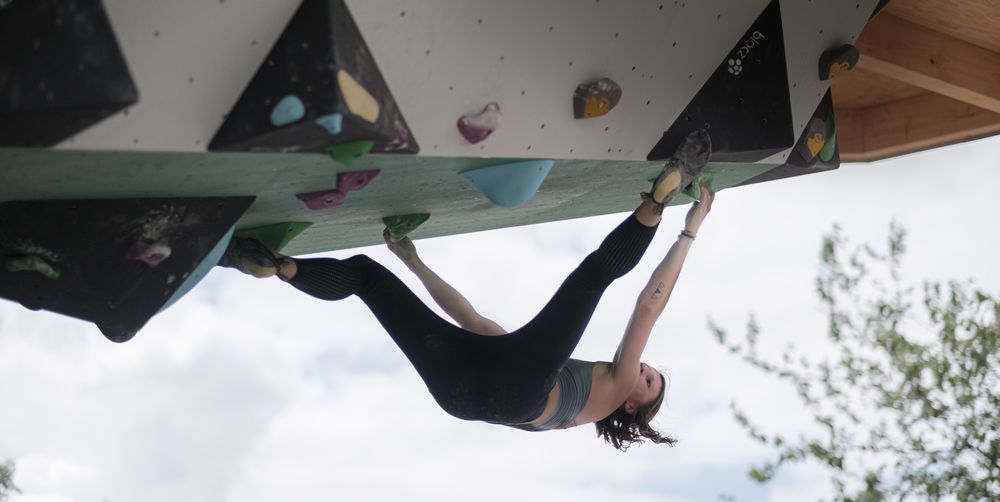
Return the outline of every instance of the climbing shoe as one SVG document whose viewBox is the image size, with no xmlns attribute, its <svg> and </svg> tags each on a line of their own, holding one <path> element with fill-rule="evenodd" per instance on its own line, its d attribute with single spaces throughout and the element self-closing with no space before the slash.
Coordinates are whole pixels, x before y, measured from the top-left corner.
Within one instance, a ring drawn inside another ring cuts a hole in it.
<svg viewBox="0 0 1000 502">
<path fill-rule="evenodd" d="M 267 277 L 271 274 L 261 276 L 259 270 L 252 270 L 247 263 L 266 269 L 274 269 L 276 275 L 284 280 L 286 279 L 280 275 L 281 264 L 287 261 L 287 257 L 276 256 L 267 246 L 255 239 L 234 237 L 230 241 L 228 246 L 218 264 L 219 266 L 236 269 L 244 273 L 258 277 Z"/>
<path fill-rule="evenodd" d="M 654 181 L 650 192 L 643 192 L 640 196 L 645 200 L 650 200 L 656 204 L 657 213 L 662 212 L 663 208 L 679 193 L 689 186 L 707 164 L 711 153 L 711 138 L 705 129 L 699 129 L 691 133 L 684 139 L 671 158 L 667 160 L 665 165 L 659 176 Z"/>
</svg>

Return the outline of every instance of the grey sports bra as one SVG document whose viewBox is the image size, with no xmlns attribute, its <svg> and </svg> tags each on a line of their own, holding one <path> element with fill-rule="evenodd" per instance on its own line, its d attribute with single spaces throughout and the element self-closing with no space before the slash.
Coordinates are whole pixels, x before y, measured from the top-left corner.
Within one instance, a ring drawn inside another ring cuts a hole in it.
<svg viewBox="0 0 1000 502">
<path fill-rule="evenodd" d="M 557 377 L 557 381 L 560 388 L 559 399 L 555 411 L 547 420 L 540 424 L 522 424 L 513 426 L 520 429 L 530 431 L 540 431 L 558 429 L 563 429 L 573 424 L 574 420 L 582 410 L 588 400 L 591 388 L 594 362 L 569 359 L 560 371 Z"/>
</svg>

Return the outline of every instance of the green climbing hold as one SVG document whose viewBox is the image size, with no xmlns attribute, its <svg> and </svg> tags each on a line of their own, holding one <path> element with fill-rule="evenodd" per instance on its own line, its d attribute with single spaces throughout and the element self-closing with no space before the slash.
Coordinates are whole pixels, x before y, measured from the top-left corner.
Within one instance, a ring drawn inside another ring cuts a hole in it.
<svg viewBox="0 0 1000 502">
<path fill-rule="evenodd" d="M 5 267 L 7 271 L 12 272 L 28 271 L 37 272 L 49 279 L 53 280 L 58 279 L 60 275 L 60 271 L 43 259 L 37 256 L 30 255 L 28 256 L 23 256 L 11 259 L 7 262 Z"/>
<path fill-rule="evenodd" d="M 385 217 L 382 220 L 388 230 L 390 239 L 394 242 L 398 242 L 430 218 L 430 213 L 418 213 L 414 214 L 400 215 Z"/>
<path fill-rule="evenodd" d="M 251 238 L 260 241 L 271 249 L 279 252 L 291 241 L 314 223 L 310 222 L 284 222 L 268 225 L 238 230 L 235 234 L 236 237 L 243 238 Z"/>
<path fill-rule="evenodd" d="M 827 140 L 823 148 L 820 150 L 819 155 L 820 159 L 824 162 L 830 162 L 832 158 L 833 158 L 837 148 L 836 143 L 836 128 L 834 115 L 831 111 L 826 120 L 825 129 L 825 133 Z"/>
<path fill-rule="evenodd" d="M 702 170 L 695 178 L 682 192 L 684 194 L 696 200 L 701 198 L 700 186 L 705 186 L 711 189 L 714 179 L 712 174 Z"/>
<path fill-rule="evenodd" d="M 370 140 L 364 140 L 352 142 L 332 145 L 327 148 L 327 152 L 335 161 L 349 166 L 352 165 L 359 159 L 371 151 L 374 145 L 374 141 Z"/>
</svg>

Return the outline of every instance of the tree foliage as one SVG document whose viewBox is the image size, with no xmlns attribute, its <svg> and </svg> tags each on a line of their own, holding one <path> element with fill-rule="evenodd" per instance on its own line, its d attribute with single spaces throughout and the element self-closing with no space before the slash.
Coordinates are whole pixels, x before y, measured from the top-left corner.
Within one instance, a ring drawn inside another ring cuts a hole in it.
<svg viewBox="0 0 1000 502">
<path fill-rule="evenodd" d="M 813 459 L 829 470 L 838 501 L 912 500 L 1000 500 L 1000 302 L 970 282 L 926 282 L 919 288 L 903 283 L 899 266 L 905 251 L 905 232 L 893 223 L 886 250 L 879 252 L 867 245 L 849 247 L 838 226 L 824 238 L 816 290 L 827 317 L 826 333 L 832 349 L 824 358 L 807 357 L 791 345 L 779 360 L 768 360 L 757 353 L 757 341 L 761 331 L 751 315 L 743 343 L 730 341 L 722 328 L 709 323 L 721 345 L 761 371 L 791 384 L 821 432 L 793 438 L 761 431 L 736 404 L 732 405 L 734 416 L 751 437 L 774 448 L 774 459 L 751 469 L 750 476 L 761 484 L 771 480 L 782 465 Z"/>
<path fill-rule="evenodd" d="M 0 462 L 0 502 L 7 500 L 10 494 L 15 493 L 20 493 L 20 489 L 13 483 L 13 477 L 15 470 L 15 464 L 11 461 L 7 460 L 7 461 Z"/>
</svg>

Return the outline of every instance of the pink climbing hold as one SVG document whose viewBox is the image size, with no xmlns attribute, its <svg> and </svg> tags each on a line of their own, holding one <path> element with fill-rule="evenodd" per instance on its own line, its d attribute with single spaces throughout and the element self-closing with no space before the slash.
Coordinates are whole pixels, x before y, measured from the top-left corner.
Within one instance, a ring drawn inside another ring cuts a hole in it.
<svg viewBox="0 0 1000 502">
<path fill-rule="evenodd" d="M 495 130 L 499 127 L 502 120 L 502 116 L 498 103 L 490 102 L 483 110 L 476 114 L 471 114 L 463 115 L 457 122 L 458 130 L 466 140 L 473 144 L 479 143 L 484 140 Z"/>
<path fill-rule="evenodd" d="M 157 242 L 137 241 L 126 251 L 125 258 L 129 260 L 141 261 L 151 268 L 154 268 L 169 257 L 171 253 L 171 247 L 164 242 Z"/>
<path fill-rule="evenodd" d="M 313 210 L 320 210 L 340 205 L 346 200 L 346 193 L 342 192 L 338 189 L 329 190 L 298 194 L 295 196 L 300 200 L 304 202 L 308 209 Z"/>
<path fill-rule="evenodd" d="M 346 195 L 347 191 L 357 191 L 365 188 L 380 172 L 379 168 L 371 170 L 358 171 L 339 173 L 337 177 L 337 189 Z"/>
<path fill-rule="evenodd" d="M 320 210 L 344 204 L 348 192 L 362 190 L 380 173 L 379 169 L 368 170 L 339 173 L 337 177 L 337 185 L 336 189 L 299 194 L 295 196 L 305 203 L 310 210 Z"/>
</svg>

